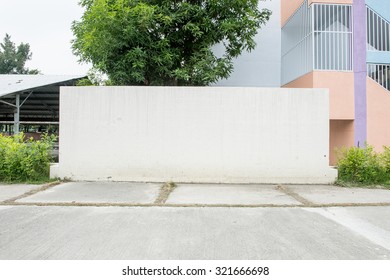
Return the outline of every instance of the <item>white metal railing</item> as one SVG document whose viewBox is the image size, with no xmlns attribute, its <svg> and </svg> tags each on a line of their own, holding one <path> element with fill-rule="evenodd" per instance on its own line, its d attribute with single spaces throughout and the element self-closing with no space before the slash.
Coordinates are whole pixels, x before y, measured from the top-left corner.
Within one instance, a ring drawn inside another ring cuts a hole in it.
<svg viewBox="0 0 390 280">
<path fill-rule="evenodd" d="M 313 46 L 312 31 L 313 33 L 312 22 L 312 13 L 307 1 L 305 0 L 297 10 L 290 18 L 282 29 L 282 83 L 285 84 L 313 70 L 313 63 L 312 58 Z"/>
<path fill-rule="evenodd" d="M 321 70 L 350 71 L 353 69 L 352 47 L 353 43 L 352 12 L 352 6 L 348 5 L 324 4 L 313 4 L 314 22 L 314 70 Z"/>
<path fill-rule="evenodd" d="M 367 64 L 367 75 L 383 87 L 388 90 L 390 90 L 390 64 Z"/>
<path fill-rule="evenodd" d="M 390 23 L 376 12 L 367 6 L 367 49 L 371 51 L 390 51 Z"/>
<path fill-rule="evenodd" d="M 315 3 L 309 6 L 307 0 L 305 0 L 295 13 L 291 17 L 282 29 L 282 83 L 285 84 L 313 70 L 353 71 L 353 38 L 352 5 L 334 4 L 319 4 Z"/>
<path fill-rule="evenodd" d="M 390 23 L 367 5 L 367 50 L 371 51 L 388 52 L 390 51 Z M 367 63 L 367 76 L 369 77 L 386 89 L 390 91 L 390 64 L 379 64 Z"/>
</svg>

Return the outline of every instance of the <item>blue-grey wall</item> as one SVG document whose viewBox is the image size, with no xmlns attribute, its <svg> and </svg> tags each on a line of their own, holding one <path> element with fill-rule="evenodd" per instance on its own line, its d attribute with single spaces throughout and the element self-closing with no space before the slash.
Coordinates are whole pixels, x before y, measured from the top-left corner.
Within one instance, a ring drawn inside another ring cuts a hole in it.
<svg viewBox="0 0 390 280">
<path fill-rule="evenodd" d="M 256 37 L 257 45 L 256 49 L 251 52 L 242 54 L 234 63 L 234 71 L 227 80 L 223 80 L 217 83 L 218 86 L 239 86 L 272 87 L 280 87 L 281 83 L 281 34 L 280 11 L 280 1 L 270 0 L 259 0 L 259 9 L 266 8 L 270 9 L 273 13 L 270 20 L 265 27 L 263 26 Z M 215 51 L 216 55 L 223 51 L 223 46 L 216 46 Z"/>
<path fill-rule="evenodd" d="M 390 21 L 390 0 L 366 0 L 366 4 L 383 17 L 387 20 Z"/>
</svg>

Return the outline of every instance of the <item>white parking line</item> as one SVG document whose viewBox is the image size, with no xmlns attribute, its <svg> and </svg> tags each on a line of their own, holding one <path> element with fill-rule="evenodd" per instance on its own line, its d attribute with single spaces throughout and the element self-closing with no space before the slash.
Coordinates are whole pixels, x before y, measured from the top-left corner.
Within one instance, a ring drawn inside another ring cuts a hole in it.
<svg viewBox="0 0 390 280">
<path fill-rule="evenodd" d="M 355 233 L 360 235 L 364 237 L 372 242 L 389 250 L 390 250 L 390 232 L 382 228 L 376 226 L 362 219 L 351 214 L 350 209 L 344 208 L 302 208 L 303 210 L 319 214 L 326 218 L 331 220 L 347 228 Z"/>
</svg>

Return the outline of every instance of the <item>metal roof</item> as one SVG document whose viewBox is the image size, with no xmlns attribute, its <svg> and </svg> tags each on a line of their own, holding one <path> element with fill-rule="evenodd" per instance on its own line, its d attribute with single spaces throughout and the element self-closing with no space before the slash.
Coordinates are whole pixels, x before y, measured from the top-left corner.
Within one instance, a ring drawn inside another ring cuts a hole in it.
<svg viewBox="0 0 390 280">
<path fill-rule="evenodd" d="M 0 75 L 0 98 L 7 95 L 14 93 L 27 91 L 31 91 L 39 88 L 60 83 L 64 83 L 73 81 L 81 79 L 86 77 L 86 75 Z"/>
<path fill-rule="evenodd" d="M 78 80 L 87 77 L 80 75 L 0 75 L 0 123 L 8 123 L 14 121 L 14 117 L 16 100 L 16 95 L 20 95 L 20 121 L 25 122 L 58 122 L 59 116 L 59 98 L 60 86 L 74 86 Z"/>
</svg>

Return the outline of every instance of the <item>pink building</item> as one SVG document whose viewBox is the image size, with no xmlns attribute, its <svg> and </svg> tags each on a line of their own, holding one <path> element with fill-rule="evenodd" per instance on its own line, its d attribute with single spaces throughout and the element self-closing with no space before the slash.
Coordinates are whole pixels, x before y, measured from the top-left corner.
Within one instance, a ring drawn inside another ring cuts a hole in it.
<svg viewBox="0 0 390 280">
<path fill-rule="evenodd" d="M 380 151 L 384 145 L 390 146 L 390 7 L 388 1 L 378 0 L 281 0 L 282 51 L 282 87 L 301 88 L 329 88 L 330 92 L 330 164 L 335 164 L 337 160 L 336 149 L 342 147 L 355 146 L 362 146 L 367 142 Z"/>
</svg>

